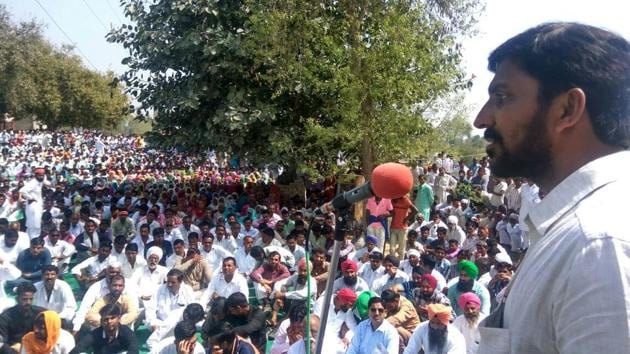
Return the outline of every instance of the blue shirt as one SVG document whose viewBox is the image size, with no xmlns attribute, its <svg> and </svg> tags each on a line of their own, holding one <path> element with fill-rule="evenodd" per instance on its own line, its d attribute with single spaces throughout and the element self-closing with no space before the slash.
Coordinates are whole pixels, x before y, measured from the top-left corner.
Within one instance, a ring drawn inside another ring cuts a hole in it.
<svg viewBox="0 0 630 354">
<path fill-rule="evenodd" d="M 44 248 L 41 253 L 37 256 L 32 256 L 30 249 L 23 250 L 18 256 L 16 263 L 16 267 L 23 273 L 31 273 L 31 276 L 27 279 L 32 280 L 41 280 L 42 276 L 41 268 L 46 265 L 50 265 L 52 262 L 51 254 L 48 250 Z"/>
<path fill-rule="evenodd" d="M 355 333 L 346 354 L 380 354 L 382 353 L 395 354 L 399 353 L 399 336 L 396 328 L 385 319 L 382 323 L 375 331 L 372 329 L 371 320 L 367 319 L 358 324 L 355 330 Z"/>
</svg>

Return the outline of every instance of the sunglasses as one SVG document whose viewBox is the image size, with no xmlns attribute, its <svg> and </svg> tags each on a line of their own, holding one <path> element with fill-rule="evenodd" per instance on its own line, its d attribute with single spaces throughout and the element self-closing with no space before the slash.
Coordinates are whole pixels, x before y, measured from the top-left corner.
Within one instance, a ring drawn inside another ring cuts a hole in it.
<svg viewBox="0 0 630 354">
<path fill-rule="evenodd" d="M 381 313 L 385 312 L 385 309 L 383 308 L 370 308 L 370 311 L 374 313 Z"/>
</svg>

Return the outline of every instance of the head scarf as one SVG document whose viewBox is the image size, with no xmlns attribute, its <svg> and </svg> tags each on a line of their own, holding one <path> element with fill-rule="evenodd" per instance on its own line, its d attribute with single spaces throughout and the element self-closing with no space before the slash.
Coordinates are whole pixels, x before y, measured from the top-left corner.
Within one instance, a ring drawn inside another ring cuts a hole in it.
<svg viewBox="0 0 630 354">
<path fill-rule="evenodd" d="M 43 316 L 45 324 L 47 336 L 46 343 L 36 338 L 34 331 L 29 332 L 23 337 L 22 342 L 25 352 L 29 354 L 46 354 L 51 353 L 59 338 L 61 333 L 61 320 L 58 314 L 53 311 L 44 311 L 37 316 Z"/>
<path fill-rule="evenodd" d="M 338 300 L 345 304 L 349 304 L 353 305 L 357 299 L 357 295 L 356 294 L 352 289 L 347 288 L 343 288 L 337 292 L 336 296 Z"/>
<path fill-rule="evenodd" d="M 358 269 L 357 264 L 353 261 L 349 259 L 348 259 L 341 263 L 341 271 L 344 272 L 349 269 L 351 269 L 355 271 L 355 273 Z"/>
<path fill-rule="evenodd" d="M 477 279 L 479 272 L 478 267 L 473 262 L 466 260 L 461 260 L 463 261 L 459 261 L 458 266 L 460 271 L 464 271 L 470 278 L 474 280 Z"/>
<path fill-rule="evenodd" d="M 370 235 L 366 235 L 365 238 L 365 242 L 368 243 L 368 242 L 373 244 L 378 245 L 378 238 L 377 240 L 376 236 Z"/>
<path fill-rule="evenodd" d="M 161 260 L 163 255 L 163 251 L 160 247 L 156 246 L 153 246 L 149 248 L 147 252 L 147 260 L 148 260 L 150 256 L 154 254 L 157 255 L 160 260 Z"/>
<path fill-rule="evenodd" d="M 451 316 L 451 307 L 439 303 L 437 304 L 431 304 L 427 306 L 428 314 L 428 320 L 432 320 L 433 318 L 437 318 L 442 325 L 447 326 L 449 323 Z"/>
<path fill-rule="evenodd" d="M 471 303 L 475 304 L 477 309 L 479 309 L 481 304 L 480 298 L 475 294 L 475 293 L 469 292 L 463 294 L 458 298 L 457 302 L 461 310 L 464 310 L 467 304 Z"/>
<path fill-rule="evenodd" d="M 430 286 L 434 289 L 437 287 L 437 279 L 430 274 L 423 274 L 420 279 L 420 283 L 424 282 L 422 281 L 427 281 Z"/>
<path fill-rule="evenodd" d="M 354 311 L 357 316 L 362 320 L 368 319 L 368 303 L 371 298 L 377 296 L 377 294 L 373 292 L 369 291 L 365 291 L 359 294 L 355 302 L 354 307 Z"/>
</svg>

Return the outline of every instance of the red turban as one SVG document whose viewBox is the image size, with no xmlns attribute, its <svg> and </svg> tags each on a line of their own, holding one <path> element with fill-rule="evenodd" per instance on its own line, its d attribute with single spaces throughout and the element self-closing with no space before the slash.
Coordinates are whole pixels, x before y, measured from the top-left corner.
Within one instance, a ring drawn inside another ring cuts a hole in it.
<svg viewBox="0 0 630 354">
<path fill-rule="evenodd" d="M 424 282 L 422 281 L 427 281 L 430 286 L 434 289 L 437 287 L 437 279 L 430 274 L 423 274 L 420 279 L 420 283 Z"/>
<path fill-rule="evenodd" d="M 427 306 L 428 314 L 428 319 L 431 320 L 434 318 L 437 318 L 439 322 L 445 326 L 448 326 L 451 316 L 451 307 L 440 304 L 431 304 Z"/>
<path fill-rule="evenodd" d="M 476 306 L 477 310 L 478 308 L 479 310 L 481 303 L 480 299 L 475 293 L 469 292 L 463 294 L 458 298 L 457 303 L 462 311 L 463 311 L 467 304 L 472 303 Z"/>
<path fill-rule="evenodd" d="M 336 296 L 338 300 L 345 304 L 349 304 L 353 305 L 357 298 L 357 296 L 353 290 L 349 288 L 343 288 L 337 292 Z"/>
<path fill-rule="evenodd" d="M 349 269 L 350 269 L 356 272 L 358 269 L 357 264 L 353 261 L 349 259 L 348 259 L 341 263 L 341 271 L 344 272 Z"/>
</svg>

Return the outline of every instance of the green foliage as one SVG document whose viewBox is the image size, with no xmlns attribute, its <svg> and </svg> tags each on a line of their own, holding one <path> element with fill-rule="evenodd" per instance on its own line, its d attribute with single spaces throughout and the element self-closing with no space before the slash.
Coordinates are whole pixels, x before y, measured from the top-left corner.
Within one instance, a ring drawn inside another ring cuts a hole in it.
<svg viewBox="0 0 630 354">
<path fill-rule="evenodd" d="M 148 138 L 160 144 L 214 149 L 235 153 L 254 162 L 281 163 L 313 176 L 360 169 L 369 174 L 374 163 L 404 159 L 411 160 L 427 150 L 427 136 L 434 130 L 418 107 L 454 91 L 463 76 L 460 66 L 460 35 L 470 30 L 478 4 L 478 0 L 416 1 L 349 0 L 340 2 L 292 0 L 275 1 L 243 0 L 122 0 L 126 15 L 135 26 L 124 25 L 107 35 L 110 41 L 122 44 L 131 54 L 122 61 L 130 67 L 123 78 L 130 92 L 140 104 L 135 110 L 141 118 L 154 114 L 154 129 Z M 337 157 L 343 158 L 345 165 L 337 165 Z"/>
<path fill-rule="evenodd" d="M 479 190 L 474 188 L 471 184 L 465 183 L 458 183 L 455 192 L 456 196 L 461 199 L 469 199 L 473 205 L 484 205 L 484 201 L 482 196 Z"/>
<path fill-rule="evenodd" d="M 35 116 L 37 120 L 51 128 L 81 126 L 88 128 L 114 127 L 128 112 L 129 102 L 112 72 L 103 74 L 89 70 L 83 66 L 80 59 L 67 47 L 56 49 L 42 37 L 40 25 L 34 22 L 13 24 L 4 6 L 0 6 L 0 112 L 8 112 L 18 119 Z"/>
</svg>

